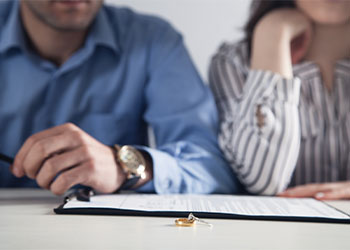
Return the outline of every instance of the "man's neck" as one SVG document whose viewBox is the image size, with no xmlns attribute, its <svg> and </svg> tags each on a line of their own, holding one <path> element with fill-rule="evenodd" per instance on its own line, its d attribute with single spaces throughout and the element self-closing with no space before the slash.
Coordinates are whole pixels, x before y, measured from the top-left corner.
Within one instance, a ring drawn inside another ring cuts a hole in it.
<svg viewBox="0 0 350 250">
<path fill-rule="evenodd" d="M 72 54 L 76 51 L 83 45 L 87 32 L 87 30 L 83 31 L 61 31 L 53 28 L 47 25 L 37 18 L 34 15 L 26 5 L 22 3 L 21 6 L 21 16 L 23 23 L 25 29 L 31 41 L 33 46 L 36 51 L 41 57 L 50 61 L 59 66 L 69 59 Z"/>
</svg>

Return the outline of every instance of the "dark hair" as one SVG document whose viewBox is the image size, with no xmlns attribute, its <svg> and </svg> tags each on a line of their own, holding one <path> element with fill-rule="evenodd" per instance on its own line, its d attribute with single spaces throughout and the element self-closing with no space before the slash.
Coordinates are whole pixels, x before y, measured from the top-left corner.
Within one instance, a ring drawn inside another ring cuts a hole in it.
<svg viewBox="0 0 350 250">
<path fill-rule="evenodd" d="M 262 17 L 273 10 L 280 8 L 295 7 L 295 3 L 294 0 L 253 0 L 251 5 L 250 16 L 248 21 L 244 28 L 245 34 L 245 40 L 248 44 L 249 52 L 250 55 L 251 48 L 252 38 L 255 27 Z"/>
</svg>

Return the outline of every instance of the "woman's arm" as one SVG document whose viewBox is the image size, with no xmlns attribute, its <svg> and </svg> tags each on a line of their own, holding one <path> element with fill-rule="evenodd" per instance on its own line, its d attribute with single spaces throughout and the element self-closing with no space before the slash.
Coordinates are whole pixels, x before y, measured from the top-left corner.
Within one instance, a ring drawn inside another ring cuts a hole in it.
<svg viewBox="0 0 350 250">
<path fill-rule="evenodd" d="M 254 193 L 272 195 L 284 190 L 288 185 L 298 157 L 300 140 L 298 105 L 299 101 L 300 81 L 293 78 L 292 69 L 291 41 L 293 37 L 289 28 L 285 28 L 284 22 L 275 20 L 286 16 L 285 14 L 271 13 L 269 18 L 263 18 L 255 30 L 252 49 L 251 68 L 247 75 L 243 77 L 241 62 L 236 59 L 241 57 L 239 54 L 234 59 L 222 53 L 214 58 L 211 67 L 210 80 L 221 115 L 221 129 L 219 137 L 219 141 L 222 149 L 241 181 L 249 192 Z M 300 59 L 300 47 L 298 53 L 293 59 Z M 274 24 L 275 28 L 268 28 Z"/>
<path fill-rule="evenodd" d="M 288 79 L 293 79 L 293 74 L 292 65 L 300 61 L 306 53 L 311 41 L 311 23 L 304 14 L 297 10 L 291 9 L 280 9 L 272 12 L 261 19 L 254 31 L 252 45 L 251 68 L 257 70 L 265 70 L 280 74 L 282 76 Z"/>
</svg>

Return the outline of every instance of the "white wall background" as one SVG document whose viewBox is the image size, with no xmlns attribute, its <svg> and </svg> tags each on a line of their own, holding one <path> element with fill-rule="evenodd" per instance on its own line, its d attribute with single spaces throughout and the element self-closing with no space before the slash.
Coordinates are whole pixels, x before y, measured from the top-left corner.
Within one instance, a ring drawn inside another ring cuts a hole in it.
<svg viewBox="0 0 350 250">
<path fill-rule="evenodd" d="M 235 41 L 242 38 L 242 28 L 247 19 L 249 7 L 251 0 L 106 0 L 106 3 L 129 7 L 140 12 L 157 15 L 171 22 L 175 28 L 183 34 L 185 39 L 186 44 L 195 63 L 204 79 L 207 80 L 207 72 L 211 56 L 215 53 L 219 45 L 224 41 Z"/>
</svg>

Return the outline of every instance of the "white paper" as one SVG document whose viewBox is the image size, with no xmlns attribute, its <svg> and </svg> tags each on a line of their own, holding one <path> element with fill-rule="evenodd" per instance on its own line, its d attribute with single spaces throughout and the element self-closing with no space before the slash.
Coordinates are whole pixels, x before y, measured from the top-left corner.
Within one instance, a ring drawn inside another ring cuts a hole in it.
<svg viewBox="0 0 350 250">
<path fill-rule="evenodd" d="M 83 202 L 73 199 L 64 205 L 64 209 L 77 208 L 103 208 L 132 210 L 154 212 L 197 212 L 218 213 L 242 215 L 255 216 L 277 216 L 300 217 L 314 217 L 338 219 L 350 219 L 349 216 L 321 202 L 314 199 L 303 199 L 289 198 L 254 196 L 215 195 L 166 195 L 144 194 L 118 194 L 114 195 L 102 195 L 92 196 L 90 202 Z"/>
</svg>

